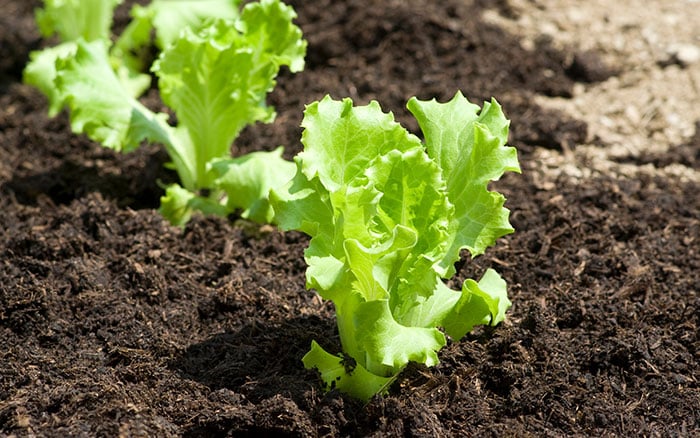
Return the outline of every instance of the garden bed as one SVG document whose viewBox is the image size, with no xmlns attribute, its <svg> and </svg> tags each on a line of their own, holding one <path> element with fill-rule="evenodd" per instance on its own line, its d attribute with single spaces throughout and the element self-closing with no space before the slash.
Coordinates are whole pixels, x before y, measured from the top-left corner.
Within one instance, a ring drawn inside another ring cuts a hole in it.
<svg viewBox="0 0 700 438">
<path fill-rule="evenodd" d="M 410 366 L 388 392 L 364 405 L 335 392 L 322 393 L 316 373 L 304 369 L 301 359 L 314 338 L 332 352 L 340 349 L 332 306 L 304 287 L 306 235 L 238 221 L 198 216 L 183 230 L 169 226 L 157 212 L 161 184 L 176 177 L 163 167 L 168 155 L 155 145 L 121 156 L 71 132 L 66 113 L 50 120 L 44 97 L 20 81 L 29 52 L 42 44 L 31 12 L 40 2 L 0 1 L 0 129 L 0 366 L 0 430 L 3 435 L 32 436 L 607 436 L 684 436 L 700 431 L 700 251 L 700 124 L 699 109 L 683 106 L 700 99 L 698 87 L 678 91 L 683 82 L 700 80 L 700 66 L 649 50 L 649 57 L 626 58 L 634 47 L 610 45 L 586 32 L 585 17 L 596 5 L 583 7 L 584 18 L 567 27 L 577 2 L 558 0 L 550 8 L 526 1 L 338 1 L 292 2 L 309 46 L 303 73 L 283 72 L 269 101 L 279 112 L 274 124 L 250 126 L 236 142 L 237 151 L 271 150 L 284 144 L 287 159 L 299 151 L 303 106 L 328 94 L 363 104 L 374 99 L 417 135 L 418 127 L 405 108 L 409 96 L 446 101 L 459 89 L 474 103 L 496 96 L 512 122 L 510 143 L 518 148 L 523 175 L 510 174 L 492 185 L 506 195 L 515 231 L 481 257 L 461 259 L 453 286 L 494 266 L 507 281 L 513 305 L 505 322 L 494 328 L 481 328 L 440 351 L 441 364 L 433 368 Z M 634 114 L 605 113 L 601 101 L 627 108 L 639 103 L 640 94 L 624 94 L 641 85 L 666 105 L 637 129 L 627 125 Z M 648 9 L 659 8 L 659 20 L 692 7 L 690 1 L 656 1 Z M 590 15 L 592 29 L 605 23 L 623 39 L 637 36 L 619 21 L 604 22 Z M 538 34 L 529 20 L 558 23 L 563 36 Z M 647 76 L 661 80 L 677 77 L 666 89 L 645 87 Z M 641 25 L 642 18 L 631 14 L 628 21 Z M 129 9 L 122 5 L 118 27 Z"/>
</svg>

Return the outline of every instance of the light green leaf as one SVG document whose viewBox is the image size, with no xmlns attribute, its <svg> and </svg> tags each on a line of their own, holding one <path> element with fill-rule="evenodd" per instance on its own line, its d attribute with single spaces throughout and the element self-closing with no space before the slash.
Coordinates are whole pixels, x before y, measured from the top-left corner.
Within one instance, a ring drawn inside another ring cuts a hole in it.
<svg viewBox="0 0 700 438">
<path fill-rule="evenodd" d="M 505 319 L 505 313 L 512 304 L 507 296 L 506 282 L 494 270 L 488 269 L 478 283 L 471 279 L 465 281 L 461 292 L 452 290 L 438 279 L 435 284 L 433 292 L 429 297 L 416 296 L 413 301 L 405 300 L 400 308 L 402 318 L 401 323 L 405 325 L 424 327 L 444 327 L 446 332 L 456 340 L 460 339 L 477 325 L 496 325 Z"/>
<path fill-rule="evenodd" d="M 203 24 L 214 19 L 235 20 L 239 15 L 238 8 L 241 0 L 154 0 L 146 6 L 149 11 L 156 37 L 155 41 L 157 46 L 162 50 L 174 42 L 179 36 L 183 29 L 188 28 L 194 31 L 201 29 Z M 138 14 L 142 17 L 147 14 Z"/>
<path fill-rule="evenodd" d="M 315 102 L 307 106 L 302 124 L 305 129 L 302 136 L 302 142 L 305 147 L 303 152 L 299 154 L 303 163 L 302 170 L 308 179 L 319 178 L 323 186 L 330 192 L 335 192 L 346 186 L 356 177 L 362 174 L 372 160 L 394 149 L 405 151 L 412 148 L 421 147 L 420 140 L 409 133 L 394 120 L 393 115 L 384 113 L 377 102 L 372 102 L 366 106 L 354 107 L 351 100 L 336 101 L 327 96 L 319 102 Z"/>
<path fill-rule="evenodd" d="M 376 247 L 366 248 L 358 241 L 354 239 L 346 239 L 344 243 L 348 266 L 354 276 L 357 280 L 356 289 L 367 301 L 383 299 L 388 299 L 390 288 L 404 261 L 416 244 L 417 236 L 415 231 L 405 226 L 397 225 L 394 230 L 391 239 Z"/>
<path fill-rule="evenodd" d="M 508 221 L 508 210 L 503 207 L 504 199 L 502 195 L 487 190 L 488 182 L 499 178 L 506 171 L 520 172 L 515 149 L 506 146 L 508 123 L 497 102 L 485 103 L 482 110 L 467 101 L 461 93 L 457 93 L 453 99 L 446 103 L 439 103 L 435 100 L 423 101 L 412 98 L 408 104 L 408 109 L 414 114 L 424 134 L 428 153 L 440 167 L 446 182 L 449 199 L 455 207 L 455 219 L 451 227 L 451 247 L 441 264 L 445 277 L 454 274 L 453 263 L 458 259 L 460 249 L 467 248 L 473 256 L 480 254 L 498 238 L 513 231 Z"/>
<path fill-rule="evenodd" d="M 378 375 L 390 376 L 398 373 L 410 362 L 420 363 L 430 367 L 438 363 L 437 353 L 446 343 L 444 335 L 436 328 L 412 327 L 400 325 L 394 318 L 389 307 L 389 300 L 377 300 L 360 303 L 354 310 L 352 319 L 355 325 L 354 333 L 359 350 L 364 351 L 365 357 L 353 357 L 371 372 Z"/>
<path fill-rule="evenodd" d="M 366 217 L 355 220 L 359 223 L 353 228 L 347 227 L 350 221 L 347 214 L 343 223 L 343 232 L 347 239 L 346 246 L 353 236 L 365 237 L 364 230 L 368 230 L 375 240 L 370 244 L 375 252 L 385 246 L 385 241 L 396 233 L 396 228 L 404 229 L 413 236 L 412 246 L 403 250 L 395 249 L 381 253 L 381 258 L 375 257 L 369 263 L 373 268 L 365 273 L 351 266 L 352 273 L 359 279 L 363 276 L 372 277 L 381 284 L 386 291 L 390 291 L 390 306 L 396 320 L 404 324 L 414 305 L 432 294 L 438 277 L 434 265 L 444 257 L 448 241 L 447 229 L 454 210 L 447 197 L 439 168 L 419 147 L 403 152 L 394 150 L 376 159 L 365 172 L 365 178 L 356 178 L 350 187 L 358 193 L 365 193 L 370 197 L 377 193 L 375 210 L 366 209 Z M 348 195 L 348 205 L 361 204 Z M 356 182 L 365 186 L 354 187 Z"/>
<path fill-rule="evenodd" d="M 324 299 L 331 300 L 338 300 L 353 277 L 348 271 L 344 259 L 340 259 L 333 255 L 315 255 L 314 248 L 311 244 L 305 252 L 305 259 L 308 266 L 306 273 L 307 288 L 317 289 L 319 293 Z"/>
<path fill-rule="evenodd" d="M 131 19 L 129 23 L 119 36 L 111 49 L 112 54 L 116 61 L 134 72 L 141 72 L 146 70 L 145 62 L 148 55 L 148 50 L 151 43 L 153 28 L 154 5 L 163 3 L 156 0 L 146 7 L 136 4 L 131 8 L 130 13 Z M 184 26 L 180 28 L 183 29 L 188 26 Z M 162 45 L 159 49 L 163 49 Z"/>
<path fill-rule="evenodd" d="M 194 211 L 190 203 L 197 195 L 183 188 L 177 184 L 167 186 L 165 194 L 160 198 L 160 204 L 159 213 L 173 225 L 180 226 L 184 226 L 191 218 Z"/>
<path fill-rule="evenodd" d="M 460 299 L 450 314 L 446 315 L 441 324 L 449 335 L 455 339 L 460 339 L 476 325 L 496 325 L 505 319 L 505 313 L 511 305 L 511 301 L 507 297 L 506 283 L 495 270 L 488 269 L 478 283 L 472 279 L 468 279 L 464 282 Z"/>
<path fill-rule="evenodd" d="M 296 172 L 293 178 L 289 182 L 278 189 L 273 189 L 270 194 L 270 201 L 275 213 L 274 220 L 282 230 L 300 230 L 313 237 L 322 234 L 332 234 L 334 225 L 333 213 L 328 194 L 318 180 L 309 181 L 299 169 L 300 163 L 299 158 L 295 157 Z"/>
<path fill-rule="evenodd" d="M 358 364 L 352 364 L 353 360 L 327 353 L 318 343 L 312 341 L 311 349 L 302 359 L 304 366 L 308 369 L 318 369 L 326 390 L 337 389 L 358 399 L 368 401 L 376 394 L 384 394 L 397 376 L 386 377 L 374 375 Z"/>
<path fill-rule="evenodd" d="M 63 43 L 31 54 L 31 60 L 25 69 L 24 76 L 25 82 L 38 88 L 49 100 L 49 115 L 53 117 L 63 108 L 65 102 L 61 98 L 55 85 L 56 72 L 55 63 L 58 58 L 67 58 L 75 53 L 74 43 L 79 39 L 89 42 L 102 39 L 108 45 L 110 40 L 110 30 L 114 8 L 123 0 L 45 0 L 43 9 L 37 9 L 36 13 L 37 23 L 46 38 L 56 32 Z M 125 61 L 113 54 L 110 61 L 117 72 L 119 77 L 131 96 L 135 97 L 141 94 L 150 84 L 150 77 L 128 69 L 123 65 Z"/>
<path fill-rule="evenodd" d="M 504 320 L 506 311 L 510 308 L 512 304 L 507 295 L 507 285 L 505 281 L 495 270 L 488 268 L 478 283 L 471 280 L 468 282 L 467 286 L 472 294 L 480 296 L 487 304 L 489 309 L 490 317 L 489 325 L 494 326 L 498 324 Z"/>
<path fill-rule="evenodd" d="M 147 74 L 142 74 L 128 68 L 123 65 L 119 65 L 119 62 L 115 62 L 115 72 L 120 81 L 123 85 L 125 91 L 130 96 L 136 98 L 140 96 L 150 87 L 151 81 L 151 77 Z"/>
<path fill-rule="evenodd" d="M 371 195 L 376 193 L 376 208 L 367 212 L 373 213 L 373 217 L 366 217 L 361 222 L 361 227 L 369 228 L 371 233 L 380 242 L 393 234 L 394 228 L 398 225 L 408 227 L 415 231 L 417 241 L 406 263 L 410 265 L 417 256 L 432 258 L 435 263 L 442 258 L 446 249 L 447 231 L 454 209 L 447 198 L 445 187 L 440 170 L 421 148 L 413 148 L 402 152 L 392 150 L 374 160 L 364 173 L 364 178 L 356 178 L 349 187 L 355 187 L 357 183 L 365 185 L 354 190 Z M 346 238 L 355 237 L 358 233 L 346 228 Z"/>
<path fill-rule="evenodd" d="M 49 116 L 54 117 L 62 110 L 65 104 L 64 100 L 56 86 L 55 82 L 56 78 L 56 61 L 60 58 L 69 58 L 74 57 L 77 50 L 77 45 L 75 41 L 68 41 L 60 44 L 56 46 L 47 48 L 40 51 L 32 51 L 30 54 L 30 60 L 23 72 L 23 81 L 27 84 L 34 86 L 39 90 L 48 98 L 49 104 Z"/>
<path fill-rule="evenodd" d="M 192 215 L 198 211 L 206 215 L 226 216 L 228 212 L 225 206 L 219 203 L 215 200 L 199 196 L 184 188 L 177 184 L 172 184 L 167 186 L 165 195 L 161 197 L 161 203 L 159 211 L 172 225 L 183 227 L 190 220 Z"/>
<path fill-rule="evenodd" d="M 225 191 L 227 198 L 226 204 L 229 211 L 242 209 L 242 217 L 262 223 L 270 223 L 273 218 L 273 212 L 269 202 L 269 194 L 271 189 L 279 188 L 292 179 L 296 168 L 295 164 L 282 158 L 283 147 L 279 147 L 273 152 L 255 152 L 235 158 L 216 159 L 208 164 L 217 176 L 214 184 Z"/>
<path fill-rule="evenodd" d="M 137 4 L 132 7 L 130 14 L 132 19 L 113 45 L 110 51 L 110 60 L 115 71 L 120 79 L 130 91 L 130 96 L 137 97 L 147 90 L 151 83 L 151 76 L 146 73 L 147 67 L 146 63 L 150 60 L 149 47 L 153 28 L 151 22 L 152 14 L 150 9 Z"/>
<path fill-rule="evenodd" d="M 269 56 L 271 61 L 275 64 L 288 66 L 291 72 L 298 72 L 303 70 L 305 62 L 304 57 L 306 53 L 307 43 L 302 37 L 302 30 L 292 23 L 297 16 L 293 8 L 278 0 L 260 0 L 259 2 L 247 4 L 242 11 L 240 20 L 236 21 L 236 27 L 245 37 L 245 45 L 257 48 L 258 62 L 261 64 L 265 57 Z"/>
<path fill-rule="evenodd" d="M 334 299 L 337 293 L 342 293 L 342 289 L 335 289 L 334 284 L 345 284 L 349 281 L 347 269 L 345 265 L 341 234 L 336 234 L 340 231 L 335 225 L 336 221 L 330 196 L 317 178 L 310 182 L 300 170 L 300 158 L 295 158 L 297 170 L 293 179 L 279 189 L 273 189 L 270 194 L 270 202 L 274 211 L 274 221 L 283 230 L 300 230 L 312 237 L 308 247 L 305 251 L 305 259 L 308 266 L 306 273 L 307 288 L 316 288 L 325 299 Z"/>
<path fill-rule="evenodd" d="M 134 150 L 144 141 L 163 144 L 176 167 L 181 181 L 186 188 L 190 189 L 193 185 L 194 170 L 189 167 L 191 160 L 187 155 L 190 149 L 187 144 L 167 122 L 168 114 L 152 112 L 131 96 L 110 65 L 105 43 L 100 40 L 88 43 L 78 40 L 75 56 L 57 59 L 56 64 L 57 71 L 55 83 L 59 94 L 70 110 L 71 129 L 76 133 L 82 133 L 106 147 L 125 152 Z"/>
<path fill-rule="evenodd" d="M 430 280 L 426 278 L 426 285 L 418 285 L 412 282 L 405 282 L 402 287 L 409 290 L 396 293 L 397 300 L 392 305 L 393 313 L 401 324 L 409 326 L 422 327 L 443 327 L 443 322 L 453 311 L 462 296 L 461 292 L 452 290 L 441 281 L 437 274 L 432 274 L 432 294 L 425 294 L 422 290 L 427 289 Z M 421 288 L 421 292 L 410 291 L 414 288 Z"/>
<path fill-rule="evenodd" d="M 44 0 L 44 7 L 36 10 L 36 21 L 43 36 L 47 37 L 57 34 L 62 42 L 74 41 L 81 37 L 87 41 L 93 41 L 99 39 L 109 40 L 114 8 L 123 0 Z"/>
<path fill-rule="evenodd" d="M 152 43 L 152 35 L 155 35 L 155 46 L 162 51 L 178 38 L 183 29 L 187 28 L 197 32 L 208 22 L 217 19 L 235 20 L 239 15 L 238 7 L 241 0 L 154 0 L 146 6 L 134 5 L 130 11 L 131 19 L 128 25 L 118 38 L 113 49 L 113 55 L 123 62 L 125 68 L 133 72 L 140 72 L 146 69 L 147 52 Z"/>
<path fill-rule="evenodd" d="M 107 147 L 120 151 L 129 151 L 135 149 L 145 139 L 166 144 L 170 142 L 171 131 L 166 121 L 167 115 L 153 113 L 129 95 L 110 66 L 105 42 L 100 40 L 89 43 L 78 41 L 74 57 L 58 58 L 56 62 L 57 73 L 55 82 L 60 93 L 70 110 L 71 124 L 72 130 L 77 133 L 85 133 L 92 139 Z"/>
<path fill-rule="evenodd" d="M 215 41 L 220 32 L 227 32 L 224 21 L 216 26 L 208 28 L 206 33 L 196 35 L 186 29 L 181 37 L 163 53 L 153 68 L 159 78 L 161 96 L 166 104 L 175 110 L 181 127 L 179 133 L 184 143 L 189 143 L 192 150 L 188 153 L 195 172 L 195 188 L 211 188 L 213 182 L 206 169 L 207 163 L 216 158 L 228 156 L 232 141 L 249 121 L 269 118 L 270 114 L 255 107 L 249 107 L 245 99 L 248 89 L 248 73 L 253 67 L 251 53 L 239 52 L 229 47 L 222 47 Z"/>
</svg>

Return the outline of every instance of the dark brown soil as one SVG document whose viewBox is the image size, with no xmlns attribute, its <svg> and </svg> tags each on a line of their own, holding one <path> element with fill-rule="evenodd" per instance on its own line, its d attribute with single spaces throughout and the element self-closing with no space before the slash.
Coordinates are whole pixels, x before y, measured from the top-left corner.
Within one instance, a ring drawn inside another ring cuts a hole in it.
<svg viewBox="0 0 700 438">
<path fill-rule="evenodd" d="M 364 103 L 374 98 L 413 131 L 418 127 L 403 107 L 410 96 L 446 100 L 459 89 L 475 102 L 496 96 L 512 120 L 512 143 L 519 148 L 523 175 L 509 175 L 494 186 L 506 194 L 516 232 L 480 258 L 460 262 L 456 284 L 493 266 L 507 279 L 513 304 L 508 320 L 496 328 L 480 329 L 442 350 L 437 368 L 410 367 L 383 400 L 378 397 L 365 406 L 336 393 L 322 394 L 316 374 L 304 369 L 300 360 L 314 339 L 339 349 L 332 307 L 304 288 L 306 236 L 199 216 L 183 231 L 169 227 L 158 214 L 159 182 L 174 178 L 162 166 L 168 157 L 156 145 L 121 156 L 70 133 L 66 115 L 48 120 L 45 99 L 20 81 L 29 51 L 41 45 L 31 14 L 38 1 L 0 0 L 0 173 L 0 434 L 13 436 L 423 436 L 689 436 L 700 432 L 700 254 L 700 186 L 654 177 L 617 180 L 603 177 L 578 183 L 562 178 L 546 190 L 533 179 L 533 149 L 539 145 L 565 152 L 588 137 L 586 124 L 534 105 L 532 95 L 570 96 L 575 81 L 599 81 L 616 71 L 590 54 L 556 52 L 543 40 L 535 52 L 524 51 L 516 38 L 480 20 L 482 8 L 496 6 L 502 15 L 515 14 L 506 1 L 293 1 L 309 46 L 306 71 L 295 75 L 283 73 L 270 101 L 279 110 L 276 123 L 248 128 L 236 144 L 241 152 L 285 146 L 288 158 L 300 150 L 300 123 L 304 105 L 327 94 Z M 630 158 L 630 162 L 663 166 L 675 163 L 698 167 L 699 136 L 665 155 Z"/>
</svg>

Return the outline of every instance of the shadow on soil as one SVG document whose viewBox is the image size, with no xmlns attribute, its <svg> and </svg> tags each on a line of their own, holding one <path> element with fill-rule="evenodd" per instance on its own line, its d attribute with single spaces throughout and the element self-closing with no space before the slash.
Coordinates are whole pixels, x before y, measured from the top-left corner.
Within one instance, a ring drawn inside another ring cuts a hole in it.
<svg viewBox="0 0 700 438">
<path fill-rule="evenodd" d="M 120 163 L 107 159 L 96 158 L 90 163 L 68 159 L 55 163 L 57 166 L 42 170 L 33 170 L 15 174 L 11 180 L 2 185 L 2 189 L 13 191 L 18 202 L 27 205 L 37 205 L 37 197 L 48 197 L 55 205 L 66 205 L 93 192 L 100 192 L 105 199 L 115 199 L 120 207 L 129 207 L 133 209 L 157 208 L 164 191 L 161 186 L 177 179 L 173 173 L 164 168 L 164 163 L 168 161 L 167 155 L 163 150 L 153 147 L 146 150 L 120 156 Z"/>
<path fill-rule="evenodd" d="M 203 418 L 184 432 L 185 436 L 291 436 L 304 436 L 313 428 L 305 411 L 314 408 L 308 402 L 318 384 L 318 379 L 314 372 L 304 369 L 301 359 L 308 350 L 312 339 L 325 340 L 336 337 L 334 321 L 313 316 L 288 319 L 280 322 L 262 321 L 247 324 L 235 331 L 215 335 L 204 341 L 190 346 L 169 365 L 183 378 L 196 381 L 208 387 L 211 391 L 208 398 L 224 406 L 223 413 L 218 416 Z"/>
<path fill-rule="evenodd" d="M 205 385 L 214 390 L 225 388 L 244 394 L 247 399 L 256 402 L 280 393 L 290 396 L 300 402 L 304 397 L 303 392 L 318 384 L 312 372 L 305 370 L 301 361 L 302 357 L 309 350 L 312 339 L 323 340 L 337 338 L 334 321 L 322 319 L 316 316 L 289 319 L 281 322 L 271 322 L 259 321 L 245 325 L 235 331 L 215 335 L 205 341 L 192 345 L 184 351 L 182 355 L 171 363 L 171 367 L 180 373 L 183 378 L 192 379 Z"/>
</svg>

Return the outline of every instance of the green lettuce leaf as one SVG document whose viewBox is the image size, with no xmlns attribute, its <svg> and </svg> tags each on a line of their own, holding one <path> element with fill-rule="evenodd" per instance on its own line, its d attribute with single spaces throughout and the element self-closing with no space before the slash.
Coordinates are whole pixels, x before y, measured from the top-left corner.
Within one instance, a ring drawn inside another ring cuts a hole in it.
<svg viewBox="0 0 700 438">
<path fill-rule="evenodd" d="M 509 211 L 503 207 L 505 199 L 501 194 L 488 191 L 487 186 L 490 181 L 498 179 L 506 171 L 520 172 L 516 149 L 505 146 L 509 124 L 496 100 L 486 102 L 480 112 L 478 106 L 470 103 L 461 93 L 457 93 L 453 99 L 446 103 L 440 103 L 435 100 L 423 101 L 413 98 L 408 103 L 408 108 L 416 118 L 424 135 L 428 155 L 440 166 L 447 185 L 448 196 L 455 209 L 455 217 L 450 230 L 451 247 L 440 264 L 445 276 L 454 275 L 453 264 L 459 259 L 459 249 L 467 248 L 473 256 L 479 255 L 499 237 L 514 232 L 508 221 Z"/>
<path fill-rule="evenodd" d="M 168 143 L 172 134 L 171 129 L 167 123 L 167 115 L 153 113 L 126 92 L 122 84 L 111 67 L 106 43 L 101 40 L 91 42 L 77 41 L 74 56 L 59 57 L 56 61 L 57 72 L 55 82 L 57 88 L 71 111 L 71 126 L 74 132 L 86 134 L 92 139 L 107 147 L 120 151 L 129 151 L 137 148 L 144 139 L 155 142 Z"/>
<path fill-rule="evenodd" d="M 75 41 L 70 41 L 39 51 L 34 51 L 30 53 L 30 60 L 23 72 L 23 79 L 24 83 L 34 86 L 47 97 L 49 105 L 49 116 L 54 117 L 63 109 L 65 102 L 55 83 L 57 74 L 56 69 L 56 63 L 58 59 L 74 57 L 77 50 L 77 45 Z"/>
<path fill-rule="evenodd" d="M 128 25 L 118 38 L 112 50 L 113 56 L 120 61 L 129 72 L 143 72 L 147 68 L 146 63 L 148 59 L 148 49 L 153 43 L 161 52 L 179 37 L 183 29 L 190 29 L 196 33 L 211 21 L 215 19 L 236 20 L 239 16 L 239 8 L 240 0 L 153 0 L 147 6 L 134 5 L 130 11 L 131 19 Z"/>
<path fill-rule="evenodd" d="M 397 374 L 410 362 L 420 363 L 428 366 L 435 366 L 438 362 L 437 352 L 446 344 L 445 336 L 436 328 L 412 327 L 399 324 L 394 317 L 389 306 L 388 299 L 363 302 L 353 309 L 354 331 L 359 349 L 365 352 L 363 364 L 369 371 L 381 376 L 393 376 Z"/>
<path fill-rule="evenodd" d="M 511 305 L 511 301 L 507 297 L 506 283 L 495 270 L 488 269 L 484 274 L 479 282 L 469 279 L 464 282 L 460 298 L 451 312 L 446 315 L 440 323 L 448 334 L 455 339 L 460 339 L 476 325 L 496 325 L 505 319 L 505 313 Z"/>
<path fill-rule="evenodd" d="M 333 219 L 333 211 L 328 194 L 317 179 L 309 181 L 300 169 L 301 160 L 298 156 L 294 159 L 296 172 L 291 180 L 283 186 L 277 189 L 273 189 L 270 194 L 270 202 L 275 212 L 275 221 L 282 230 L 300 230 L 311 236 L 325 236 L 331 234 L 334 228 Z M 330 248 L 326 247 L 325 252 Z"/>
<path fill-rule="evenodd" d="M 410 134 L 395 121 L 392 115 L 383 113 L 376 101 L 364 107 L 353 107 L 351 100 L 336 101 L 328 97 L 307 107 L 302 125 L 305 129 L 302 139 L 306 149 L 297 157 L 298 173 L 285 193 L 273 191 L 271 199 L 277 215 L 276 221 L 284 229 L 301 229 L 313 237 L 305 254 L 309 267 L 307 274 L 307 285 L 318 289 L 324 298 L 333 299 L 336 291 L 341 292 L 346 282 L 351 280 L 346 276 L 344 242 L 348 235 L 368 246 L 372 244 L 371 228 L 365 220 L 377 206 L 378 198 L 368 190 L 351 188 L 348 183 L 358 177 L 365 178 L 364 173 L 374 159 L 391 151 L 421 150 L 422 146 L 418 138 Z"/>
<path fill-rule="evenodd" d="M 215 183 L 217 187 L 222 189 L 227 194 L 226 207 L 229 212 L 241 210 L 241 216 L 250 220 L 263 223 L 270 223 L 273 219 L 273 212 L 268 199 L 270 190 L 284 185 L 294 176 L 296 167 L 293 163 L 282 158 L 283 147 L 280 147 L 271 152 L 255 152 L 236 158 L 229 158 L 215 159 L 208 164 L 217 176 Z"/>
<path fill-rule="evenodd" d="M 128 152 L 140 146 L 143 141 L 164 144 L 185 187 L 193 187 L 194 170 L 189 167 L 191 160 L 186 154 L 190 151 L 180 142 L 175 129 L 168 124 L 168 115 L 163 113 L 154 113 L 131 96 L 110 65 L 108 51 L 104 41 L 85 42 L 78 39 L 74 55 L 56 59 L 57 72 L 55 82 L 57 90 L 70 111 L 71 129 L 76 133 L 84 133 L 90 138 L 106 147 L 119 151 Z"/>
<path fill-rule="evenodd" d="M 376 394 L 382 394 L 386 392 L 390 384 L 394 381 L 396 377 L 383 377 L 369 372 L 361 365 L 354 363 L 354 359 L 329 354 L 313 340 L 311 350 L 303 357 L 302 361 L 306 368 L 313 368 L 319 371 L 326 390 L 337 389 L 354 397 L 363 400 L 368 400 Z"/>
<path fill-rule="evenodd" d="M 184 188 L 177 184 L 172 184 L 166 187 L 165 193 L 161 198 L 161 203 L 159 211 L 172 225 L 179 226 L 185 226 L 195 212 L 201 212 L 209 215 L 226 216 L 230 211 L 216 199 L 200 196 Z"/>
<path fill-rule="evenodd" d="M 92 41 L 100 39 L 109 40 L 114 8 L 123 2 L 120 0 L 44 0 L 44 7 L 36 10 L 36 21 L 43 36 L 48 38 L 56 33 L 62 42 L 74 41 L 81 38 L 87 41 Z"/>
<path fill-rule="evenodd" d="M 372 160 L 392 150 L 406 151 L 411 148 L 420 147 L 420 140 L 409 133 L 395 121 L 392 115 L 383 113 L 377 102 L 361 107 L 354 107 L 350 99 L 336 101 L 327 96 L 319 102 L 315 102 L 307 106 L 302 124 L 305 129 L 302 135 L 302 142 L 305 146 L 304 151 L 299 154 L 302 164 L 302 171 L 309 180 L 318 177 L 325 188 L 332 193 L 348 185 L 353 178 L 362 174 Z"/>
</svg>

